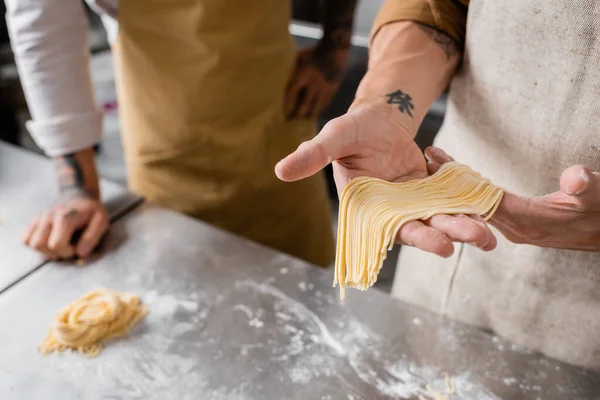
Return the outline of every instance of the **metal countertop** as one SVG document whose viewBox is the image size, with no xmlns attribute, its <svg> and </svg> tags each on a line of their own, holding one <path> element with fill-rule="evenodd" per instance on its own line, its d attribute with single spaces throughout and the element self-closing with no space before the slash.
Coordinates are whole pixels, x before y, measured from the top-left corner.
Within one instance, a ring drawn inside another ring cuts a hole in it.
<svg viewBox="0 0 600 400">
<path fill-rule="evenodd" d="M 23 232 L 27 226 L 36 215 L 53 204 L 57 197 L 56 173 L 52 161 L 43 157 L 0 141 L 0 292 L 42 264 L 45 260 L 43 256 L 23 245 L 20 240 Z M 101 186 L 102 196 L 108 207 L 110 213 L 113 218 L 142 201 L 141 197 L 127 192 L 124 187 L 105 180 L 101 180 Z"/>
<path fill-rule="evenodd" d="M 448 399 L 502 399 L 587 400 L 600 398 L 600 375 L 543 358 L 474 328 L 446 320 L 393 299 L 374 289 L 364 292 L 350 290 L 345 301 L 339 302 L 337 290 L 331 287 L 333 271 L 318 268 L 215 229 L 176 213 L 144 205 L 118 221 L 113 227 L 101 256 L 90 260 L 86 267 L 51 262 L 0 295 L 0 398 L 25 400 L 45 398 L 58 399 L 315 399 L 330 400 L 417 399 L 419 394 L 425 395 L 427 384 L 444 393 L 444 372 L 449 373 L 459 393 Z M 125 338 L 110 343 L 97 358 L 87 359 L 75 353 L 54 354 L 43 358 L 35 349 L 47 332 L 53 315 L 65 305 L 98 286 L 138 293 L 151 310 L 149 316 Z"/>
</svg>

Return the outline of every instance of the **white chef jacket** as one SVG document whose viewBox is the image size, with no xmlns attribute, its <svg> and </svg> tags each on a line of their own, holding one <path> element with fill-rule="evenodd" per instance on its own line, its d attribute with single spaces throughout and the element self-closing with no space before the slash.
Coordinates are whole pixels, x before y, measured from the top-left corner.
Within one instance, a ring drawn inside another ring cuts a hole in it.
<svg viewBox="0 0 600 400">
<path fill-rule="evenodd" d="M 37 144 L 51 157 L 70 153 L 93 146 L 99 141 L 102 133 L 102 114 L 95 103 L 89 64 L 90 53 L 89 40 L 89 27 L 83 4 L 80 0 L 5 0 L 7 11 L 6 18 L 15 59 L 32 120 L 27 122 L 27 127 Z M 111 42 L 115 37 L 118 29 L 117 22 L 118 0 L 86 0 L 90 7 L 100 15 Z"/>
</svg>

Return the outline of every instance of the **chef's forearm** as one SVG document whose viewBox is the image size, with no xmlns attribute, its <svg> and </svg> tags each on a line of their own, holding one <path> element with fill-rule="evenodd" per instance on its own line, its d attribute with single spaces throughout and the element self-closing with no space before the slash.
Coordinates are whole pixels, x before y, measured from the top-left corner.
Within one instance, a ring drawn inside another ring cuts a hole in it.
<svg viewBox="0 0 600 400">
<path fill-rule="evenodd" d="M 323 29 L 324 33 L 320 45 L 327 50 L 337 50 L 335 49 L 349 50 L 351 43 L 351 39 L 354 16 L 357 0 L 325 0 L 324 8 Z"/>
<path fill-rule="evenodd" d="M 62 199 L 70 199 L 84 197 L 90 197 L 94 199 L 100 199 L 99 181 L 95 163 L 95 153 L 92 147 L 76 152 L 63 155 L 55 158 L 55 162 L 59 186 L 60 195 Z"/>
<path fill-rule="evenodd" d="M 102 130 L 102 114 L 96 105 L 93 93 L 89 65 L 88 23 L 81 1 L 67 0 L 5 0 L 7 11 L 6 17 L 16 64 L 32 118 L 26 125 L 36 142 L 49 156 L 54 157 L 81 150 L 94 145 L 99 141 Z"/>
<path fill-rule="evenodd" d="M 382 27 L 373 38 L 369 55 L 369 69 L 359 86 L 352 108 L 367 103 L 371 105 L 379 105 L 381 110 L 389 117 L 396 119 L 414 135 L 430 107 L 448 85 L 459 63 L 462 54 L 454 41 L 444 34 L 426 26 L 409 21 L 391 23 Z"/>
</svg>

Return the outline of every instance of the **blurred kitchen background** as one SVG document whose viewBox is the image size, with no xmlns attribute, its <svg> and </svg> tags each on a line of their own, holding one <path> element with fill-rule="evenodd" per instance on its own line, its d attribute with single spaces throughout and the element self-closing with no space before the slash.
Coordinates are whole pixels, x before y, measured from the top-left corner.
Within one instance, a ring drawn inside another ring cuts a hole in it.
<svg viewBox="0 0 600 400">
<path fill-rule="evenodd" d="M 118 108 L 114 84 L 114 74 L 110 49 L 105 32 L 99 18 L 88 8 L 90 23 L 90 40 L 91 68 L 97 102 L 105 111 L 104 136 L 97 149 L 99 173 L 105 178 L 126 185 L 126 177 L 119 132 Z M 18 145 L 35 152 L 41 153 L 25 129 L 25 121 L 30 119 L 10 47 L 5 19 L 0 20 L 0 139 Z M 328 121 L 344 113 L 352 102 L 357 87 L 367 68 L 368 52 L 368 40 L 371 25 L 383 0 L 361 0 L 357 11 L 351 55 L 347 71 L 339 92 L 332 103 L 319 119 L 319 129 Z M 294 37 L 299 48 L 314 45 L 321 35 L 320 22 L 322 0 L 296 0 L 291 2 L 293 19 L 290 24 L 290 31 Z M 444 94 L 432 107 L 420 129 L 417 141 L 422 148 L 431 144 L 442 123 L 445 110 L 446 98 Z M 379 276 L 377 288 L 387 291 L 391 289 L 398 249 L 397 247 L 388 257 Z M 330 169 L 327 172 L 333 209 L 337 215 L 337 198 Z M 0 3 L 0 12 L 5 15 L 5 5 Z"/>
</svg>

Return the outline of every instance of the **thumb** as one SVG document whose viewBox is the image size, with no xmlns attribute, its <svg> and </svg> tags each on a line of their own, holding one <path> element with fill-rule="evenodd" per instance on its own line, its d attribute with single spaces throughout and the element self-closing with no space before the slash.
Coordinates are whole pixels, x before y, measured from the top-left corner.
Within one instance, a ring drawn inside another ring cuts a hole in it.
<svg viewBox="0 0 600 400">
<path fill-rule="evenodd" d="M 275 173 L 279 179 L 289 182 L 300 180 L 313 175 L 333 161 L 349 155 L 348 151 L 356 138 L 356 133 L 358 128 L 355 119 L 351 116 L 347 114 L 327 123 L 318 135 L 311 140 L 301 144 L 296 151 L 289 155 L 278 163 L 275 167 Z"/>
<path fill-rule="evenodd" d="M 561 190 L 568 195 L 580 198 L 588 198 L 596 201 L 600 203 L 600 173 L 590 171 L 586 166 L 576 165 L 568 168 L 561 174 L 560 183 Z"/>
</svg>

